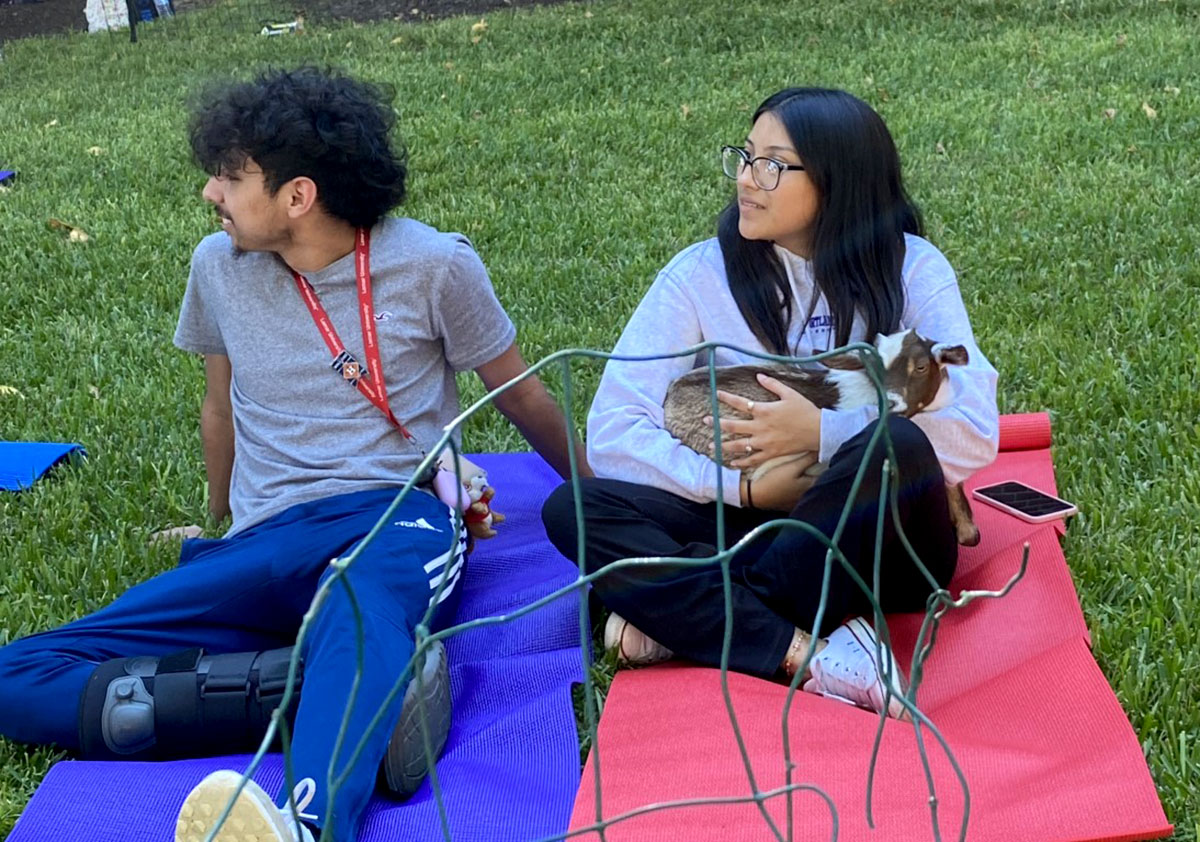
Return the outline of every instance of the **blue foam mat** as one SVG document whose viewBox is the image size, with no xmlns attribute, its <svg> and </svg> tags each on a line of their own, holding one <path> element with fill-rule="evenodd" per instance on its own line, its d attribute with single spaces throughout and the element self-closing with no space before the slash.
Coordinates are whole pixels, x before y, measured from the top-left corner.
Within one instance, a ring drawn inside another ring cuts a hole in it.
<svg viewBox="0 0 1200 842">
<path fill-rule="evenodd" d="M 0 441 L 0 490 L 19 491 L 29 487 L 51 468 L 74 453 L 86 453 L 80 444 L 68 443 L 24 442 Z"/>
</svg>

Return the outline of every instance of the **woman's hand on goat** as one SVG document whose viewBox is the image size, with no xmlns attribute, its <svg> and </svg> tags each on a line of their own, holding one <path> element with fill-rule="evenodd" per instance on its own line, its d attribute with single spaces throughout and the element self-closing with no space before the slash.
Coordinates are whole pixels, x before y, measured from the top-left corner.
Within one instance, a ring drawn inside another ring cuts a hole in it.
<svg viewBox="0 0 1200 842">
<path fill-rule="evenodd" d="M 762 386 L 780 398 L 776 401 L 753 401 L 725 391 L 718 391 L 717 396 L 721 403 L 751 415 L 747 420 L 721 418 L 722 454 L 727 465 L 736 468 L 757 467 L 774 458 L 803 452 L 819 450 L 821 412 L 810 400 L 781 382 L 760 372 L 756 377 Z M 705 417 L 704 423 L 712 427 L 712 417 Z"/>
</svg>

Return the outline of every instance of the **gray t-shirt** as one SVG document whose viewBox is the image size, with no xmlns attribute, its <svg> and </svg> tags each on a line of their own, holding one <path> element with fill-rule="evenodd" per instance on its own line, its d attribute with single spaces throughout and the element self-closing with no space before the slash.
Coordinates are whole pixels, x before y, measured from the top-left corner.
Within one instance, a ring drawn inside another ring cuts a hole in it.
<svg viewBox="0 0 1200 842">
<path fill-rule="evenodd" d="M 496 358 L 514 342 L 515 328 L 497 299 L 482 262 L 465 236 L 441 232 L 409 218 L 387 218 L 372 229 L 369 254 L 374 309 L 383 370 L 392 412 L 418 440 L 409 443 L 372 403 L 331 368 L 331 356 L 286 266 L 273 253 L 235 253 L 226 233 L 208 235 L 195 249 L 174 343 L 185 351 L 228 356 L 232 370 L 230 391 L 235 429 L 235 455 L 230 492 L 234 534 L 293 505 L 338 494 L 401 485 L 411 477 L 422 456 L 418 446 L 430 449 L 460 410 L 454 373 L 475 368 Z M 306 275 L 348 351 L 365 367 L 353 251 L 318 272 Z"/>
</svg>

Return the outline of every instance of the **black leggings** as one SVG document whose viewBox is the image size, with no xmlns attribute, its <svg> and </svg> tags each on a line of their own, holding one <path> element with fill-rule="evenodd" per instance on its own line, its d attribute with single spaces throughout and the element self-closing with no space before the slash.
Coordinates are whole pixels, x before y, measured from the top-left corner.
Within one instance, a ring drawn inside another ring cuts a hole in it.
<svg viewBox="0 0 1200 842">
<path fill-rule="evenodd" d="M 778 670 L 797 627 L 824 636 L 850 615 L 871 614 L 870 601 L 835 558 L 832 568 L 826 609 L 819 629 L 813 628 L 820 600 L 826 547 L 820 540 L 801 529 L 774 531 L 748 545 L 730 560 L 734 624 L 729 665 L 736 671 L 769 677 Z M 716 503 L 696 503 L 659 489 L 616 480 L 596 478 L 581 480 L 588 572 L 617 560 L 645 556 L 704 558 L 716 553 Z M 594 594 L 610 609 L 677 654 L 710 666 L 720 664 L 725 622 L 724 582 L 719 564 L 692 567 L 661 563 L 619 568 L 594 581 Z M 898 508 L 905 535 L 940 587 L 947 586 L 957 562 L 957 539 L 948 512 L 944 480 L 936 455 L 924 433 L 908 419 L 889 415 L 887 423 L 899 464 Z M 834 533 L 876 422 L 839 448 L 829 466 L 791 512 L 790 517 L 811 525 L 827 536 Z M 881 439 L 874 450 L 838 547 L 868 587 L 872 585 L 882 463 L 886 450 Z M 907 555 L 888 512 L 885 517 L 880 558 L 880 598 L 884 612 L 922 611 L 933 587 Z M 577 561 L 577 535 L 572 488 L 568 482 L 552 492 L 541 515 L 549 538 L 562 554 Z M 726 506 L 726 545 L 731 545 L 757 526 L 783 514 Z"/>
</svg>

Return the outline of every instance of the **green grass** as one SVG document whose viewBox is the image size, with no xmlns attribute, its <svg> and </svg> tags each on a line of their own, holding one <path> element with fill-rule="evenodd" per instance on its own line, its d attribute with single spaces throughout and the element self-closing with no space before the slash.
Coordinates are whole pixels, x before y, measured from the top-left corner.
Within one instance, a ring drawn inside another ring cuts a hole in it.
<svg viewBox="0 0 1200 842">
<path fill-rule="evenodd" d="M 1200 641 L 1188 618 L 1200 612 L 1200 387 L 1199 191 L 1200 15 L 1185 2 L 916 0 L 738 4 L 736 14 L 684 0 L 614 0 L 492 15 L 480 44 L 471 44 L 470 20 L 310 29 L 302 37 L 261 38 L 191 18 L 184 38 L 148 31 L 137 46 L 104 35 L 6 43 L 0 68 L 0 166 L 20 170 L 19 181 L 0 196 L 0 382 L 21 392 L 0 397 L 0 438 L 82 441 L 91 459 L 22 495 L 0 497 L 0 643 L 77 617 L 174 562 L 175 549 L 147 545 L 148 532 L 203 517 L 205 490 L 196 421 L 203 379 L 198 360 L 173 350 L 170 341 L 192 246 L 214 227 L 183 141 L 184 102 L 198 82 L 228 73 L 312 59 L 393 84 L 414 174 L 408 213 L 441 228 L 469 233 L 488 265 L 530 360 L 567 346 L 609 349 L 657 269 L 683 246 L 707 235 L 729 189 L 717 169 L 716 148 L 745 136 L 749 108 L 786 83 L 849 88 L 879 108 L 898 139 L 912 193 L 926 210 L 932 238 L 956 265 L 980 343 L 1000 370 L 1002 411 L 1051 410 L 1060 488 L 1083 512 L 1068 531 L 1066 549 L 1102 667 L 1128 713 L 1181 840 L 1197 840 Z M 0 743 L 0 833 L 5 833 L 57 754 Z M 517 435 L 490 411 L 467 430 L 469 449 L 519 449 Z M 75 244 L 45 224 L 54 217 L 86 229 L 91 241 Z M 585 396 L 595 384 L 596 367 L 577 366 Z"/>
</svg>

